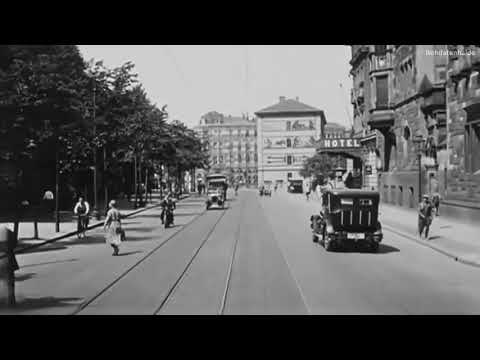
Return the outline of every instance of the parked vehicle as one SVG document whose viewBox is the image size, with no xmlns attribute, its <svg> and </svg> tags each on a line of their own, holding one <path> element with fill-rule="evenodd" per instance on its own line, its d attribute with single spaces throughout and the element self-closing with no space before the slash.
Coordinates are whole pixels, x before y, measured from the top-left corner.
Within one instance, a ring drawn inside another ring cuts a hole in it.
<svg viewBox="0 0 480 360">
<path fill-rule="evenodd" d="M 344 248 L 350 245 L 355 245 L 366 246 L 373 252 L 378 251 L 379 245 L 383 238 L 381 224 L 378 219 L 379 193 L 375 191 L 338 189 L 334 189 L 325 191 L 322 196 L 322 209 L 319 215 L 314 215 L 310 216 L 313 241 L 321 243 L 327 251 Z"/>
<path fill-rule="evenodd" d="M 288 186 L 287 191 L 291 193 L 303 193 L 303 180 L 289 180 L 288 182 Z"/>
<path fill-rule="evenodd" d="M 212 207 L 218 207 L 223 209 L 225 207 L 226 197 L 226 189 L 227 179 L 225 175 L 219 174 L 215 174 L 207 176 L 207 192 L 206 209 L 208 210 Z"/>
</svg>

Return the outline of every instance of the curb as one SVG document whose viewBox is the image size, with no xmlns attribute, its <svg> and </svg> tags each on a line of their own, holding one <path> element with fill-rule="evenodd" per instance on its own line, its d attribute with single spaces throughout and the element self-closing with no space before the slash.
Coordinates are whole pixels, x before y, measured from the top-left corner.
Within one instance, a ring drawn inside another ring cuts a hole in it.
<svg viewBox="0 0 480 360">
<path fill-rule="evenodd" d="M 386 230 L 401 236 L 417 243 L 424 246 L 434 250 L 458 262 L 471 266 L 480 268 L 480 262 L 471 261 L 464 258 L 460 256 L 458 256 L 451 252 L 445 250 L 439 247 L 426 242 L 422 241 L 411 235 L 398 230 L 394 228 L 384 224 L 381 225 Z"/>
<path fill-rule="evenodd" d="M 47 244 L 55 242 L 72 236 L 77 234 L 77 230 L 63 234 L 59 236 L 34 245 L 28 245 L 19 249 L 14 251 L 14 254 L 20 254 L 26 251 L 43 246 Z M 153 205 L 133 211 L 128 214 L 123 216 L 123 218 L 127 218 L 142 212 L 161 206 L 159 202 L 158 204 Z M 105 222 L 100 221 L 96 223 L 88 226 L 86 230 L 91 230 L 100 226 Z M 187 195 L 178 200 L 181 201 L 191 196 Z M 4 256 L 0 257 L 1 258 Z"/>
</svg>

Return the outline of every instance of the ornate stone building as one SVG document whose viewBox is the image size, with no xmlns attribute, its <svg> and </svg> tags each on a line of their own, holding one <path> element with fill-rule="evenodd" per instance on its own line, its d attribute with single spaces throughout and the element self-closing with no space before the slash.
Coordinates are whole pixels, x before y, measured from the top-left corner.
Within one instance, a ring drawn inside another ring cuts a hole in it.
<svg viewBox="0 0 480 360">
<path fill-rule="evenodd" d="M 445 111 L 446 56 L 435 55 L 443 50 L 446 46 L 428 45 L 365 45 L 359 46 L 352 47 L 352 71 L 359 68 L 362 62 L 368 70 L 368 78 L 365 70 L 355 72 L 353 93 L 360 93 L 356 98 L 362 101 L 353 101 L 356 118 L 355 129 L 358 134 L 363 127 L 363 142 L 366 146 L 365 152 L 373 168 L 378 170 L 378 188 L 381 193 L 383 201 L 402 206 L 415 207 L 419 194 L 431 191 L 430 173 L 440 182 L 440 188 L 445 187 L 443 181 L 437 171 L 439 166 L 437 154 L 445 147 L 446 128 Z M 420 137 L 424 139 L 421 151 L 421 164 L 422 174 L 418 173 L 418 148 L 414 141 Z M 375 137 L 371 131 L 376 131 Z M 377 150 L 376 156 L 372 155 Z"/>
<path fill-rule="evenodd" d="M 255 119 L 250 119 L 245 116 L 241 117 L 226 116 L 217 112 L 211 112 L 201 117 L 200 124 L 195 129 L 201 138 L 210 155 L 210 171 L 224 173 L 228 178 L 230 182 L 238 181 L 247 185 L 257 185 L 257 132 Z M 197 178 L 203 178 L 205 174 L 201 171 L 197 171 Z"/>
<path fill-rule="evenodd" d="M 448 91 L 449 121 L 447 125 L 448 144 L 444 153 L 440 154 L 440 163 L 446 162 L 448 170 L 444 173 L 447 185 L 444 197 L 450 201 L 456 201 L 478 203 L 480 199 L 480 83 L 479 79 L 480 63 L 480 45 L 453 45 L 449 47 L 448 76 Z"/>
</svg>

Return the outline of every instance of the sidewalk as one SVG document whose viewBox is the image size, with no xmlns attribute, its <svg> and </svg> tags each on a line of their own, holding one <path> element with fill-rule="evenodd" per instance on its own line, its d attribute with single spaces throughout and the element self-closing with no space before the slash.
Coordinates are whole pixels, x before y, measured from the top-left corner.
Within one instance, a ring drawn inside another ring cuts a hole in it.
<svg viewBox="0 0 480 360">
<path fill-rule="evenodd" d="M 418 217 L 416 210 L 404 209 L 392 205 L 380 204 L 380 221 L 386 230 L 391 230 L 453 258 L 458 261 L 471 265 L 480 266 L 480 239 L 479 234 L 480 228 L 480 224 L 466 219 L 460 220 L 455 218 L 444 216 L 434 217 L 429 233 L 429 239 L 420 239 L 417 233 Z"/>
<path fill-rule="evenodd" d="M 416 209 L 408 209 L 383 203 L 380 203 L 379 212 L 379 218 L 382 225 L 385 230 L 391 231 L 432 249 L 463 263 L 480 267 L 480 223 L 469 217 L 460 218 L 443 215 L 434 218 L 429 233 L 429 239 L 420 239 L 417 233 L 418 217 Z M 319 201 L 315 195 L 310 200 Z"/>
<path fill-rule="evenodd" d="M 34 226 L 33 221 L 28 220 L 24 221 L 19 224 L 19 238 L 17 251 L 26 247 L 34 246 L 68 237 L 76 234 L 77 228 L 77 221 L 71 212 L 61 212 L 60 232 L 55 232 L 55 222 L 53 218 L 50 220 L 41 220 L 38 224 L 38 240 L 33 240 L 34 232 Z M 159 205 L 161 200 L 159 191 L 152 194 L 152 200 L 147 203 L 145 207 L 134 209 L 133 203 L 125 199 L 121 199 L 117 201 L 118 207 L 123 216 L 129 216 L 146 210 Z M 91 217 L 88 229 L 91 229 L 101 225 L 105 221 L 103 216 L 100 221 Z M 14 223 L 0 222 L 0 225 L 6 225 L 13 230 Z M 183 199 L 189 196 L 188 194 L 183 194 L 180 199 Z"/>
</svg>

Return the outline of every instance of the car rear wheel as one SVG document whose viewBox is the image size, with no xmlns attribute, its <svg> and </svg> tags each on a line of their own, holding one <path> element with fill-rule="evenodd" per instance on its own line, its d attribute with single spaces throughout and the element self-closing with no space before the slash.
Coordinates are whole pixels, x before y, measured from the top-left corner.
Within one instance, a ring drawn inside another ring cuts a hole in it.
<svg viewBox="0 0 480 360">
<path fill-rule="evenodd" d="M 379 249 L 379 243 L 374 242 L 374 244 L 373 242 L 370 246 L 370 251 L 373 253 L 377 253 Z"/>
<path fill-rule="evenodd" d="M 313 234 L 312 236 L 312 240 L 314 243 L 318 243 L 318 239 L 317 235 Z"/>
</svg>

